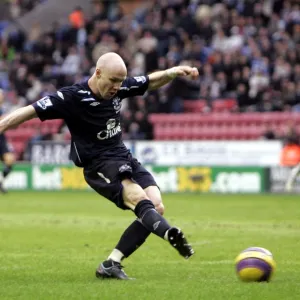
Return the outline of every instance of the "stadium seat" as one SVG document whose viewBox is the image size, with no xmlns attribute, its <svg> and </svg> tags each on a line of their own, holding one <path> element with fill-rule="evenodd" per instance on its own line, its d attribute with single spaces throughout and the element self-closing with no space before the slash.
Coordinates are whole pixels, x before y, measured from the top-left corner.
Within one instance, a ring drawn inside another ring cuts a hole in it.
<svg viewBox="0 0 300 300">
<path fill-rule="evenodd" d="M 32 128 L 27 128 L 21 129 L 23 128 L 18 128 L 16 129 L 7 131 L 6 134 L 8 140 L 13 142 L 17 141 L 18 142 L 26 142 L 35 135 L 36 131 L 36 129 Z"/>
<path fill-rule="evenodd" d="M 204 112 L 204 110 L 207 106 L 207 101 L 205 100 L 200 99 L 198 100 L 184 100 L 183 103 L 184 111 L 187 112 L 195 112 L 193 113 L 200 112 Z"/>
<path fill-rule="evenodd" d="M 26 147 L 30 139 L 35 136 L 39 131 L 43 134 L 48 134 L 48 133 L 52 134 L 58 132 L 59 127 L 62 125 L 63 120 L 49 120 L 45 122 L 42 122 L 37 118 L 27 121 L 17 128 L 9 130 L 5 133 L 7 138 L 8 142 L 11 143 L 16 153 L 18 159 Z"/>
<path fill-rule="evenodd" d="M 280 132 L 283 133 L 289 120 L 292 120 L 296 125 L 300 125 L 300 114 L 294 113 L 276 113 L 242 113 L 238 114 L 226 112 L 215 112 L 207 114 L 195 113 L 171 114 L 153 114 L 149 116 L 149 121 L 153 124 L 154 130 L 154 138 L 158 140 L 244 140 L 248 140 L 259 139 L 263 134 L 269 124 Z"/>
<path fill-rule="evenodd" d="M 41 123 L 40 119 L 36 118 L 29 120 L 23 123 L 20 127 L 25 128 L 37 128 L 41 126 L 42 125 L 42 121 Z"/>
<path fill-rule="evenodd" d="M 212 101 L 212 111 L 215 112 L 230 112 L 237 108 L 237 103 L 235 99 L 217 99 Z"/>
<path fill-rule="evenodd" d="M 16 156 L 17 161 L 18 160 L 23 152 L 24 152 L 26 145 L 22 142 L 15 141 L 10 143 L 12 145 L 14 152 Z"/>
<path fill-rule="evenodd" d="M 71 140 L 71 135 L 69 131 L 67 131 L 64 135 L 64 140 L 68 141 Z"/>
<path fill-rule="evenodd" d="M 47 121 L 42 123 L 41 126 L 42 133 L 50 133 L 52 134 L 58 132 L 59 129 L 63 122 L 64 121 L 59 119 L 55 119 L 53 120 L 47 120 Z"/>
</svg>

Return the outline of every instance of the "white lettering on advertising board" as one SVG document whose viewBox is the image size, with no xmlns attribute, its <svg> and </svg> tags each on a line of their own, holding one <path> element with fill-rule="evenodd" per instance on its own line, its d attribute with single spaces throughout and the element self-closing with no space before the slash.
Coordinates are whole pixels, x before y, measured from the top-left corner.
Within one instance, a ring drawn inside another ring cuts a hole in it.
<svg viewBox="0 0 300 300">
<path fill-rule="evenodd" d="M 250 193 L 256 193 L 260 192 L 261 188 L 261 179 L 260 175 L 256 172 L 247 172 L 243 173 L 233 172 L 222 172 L 217 175 L 216 179 L 211 188 L 211 192 L 232 193 L 237 193 L 241 192 Z"/>
<path fill-rule="evenodd" d="M 60 190 L 61 188 L 61 181 L 62 183 L 61 174 L 61 170 L 58 168 L 54 167 L 53 169 L 44 171 L 38 166 L 33 166 L 32 169 L 32 181 L 33 189 L 41 190 L 45 189 L 46 190 Z"/>
<path fill-rule="evenodd" d="M 162 192 L 177 192 L 178 190 L 178 186 L 177 182 L 178 180 L 178 176 L 176 168 L 174 168 L 170 167 L 163 171 L 156 171 L 150 166 L 146 166 L 146 168 L 153 176 L 159 187 Z"/>
<path fill-rule="evenodd" d="M 31 148 L 30 159 L 33 164 L 45 164 L 62 165 L 73 164 L 69 158 L 70 148 L 70 142 L 44 141 L 39 141 L 32 144 Z M 124 141 L 124 144 L 132 153 L 134 149 L 133 143 L 129 141 Z"/>
<path fill-rule="evenodd" d="M 196 165 L 211 166 L 215 165 L 224 166 L 236 166 L 240 165 L 247 166 L 279 166 L 280 154 L 283 145 L 278 141 L 155 141 L 151 142 L 143 141 L 138 141 L 135 146 L 135 154 L 138 160 L 142 163 L 158 165 L 166 165 L 170 166 L 177 165 Z"/>
<path fill-rule="evenodd" d="M 4 188 L 9 189 L 17 190 L 21 190 L 28 189 L 28 176 L 27 172 L 23 171 L 13 171 L 3 182 Z"/>
</svg>

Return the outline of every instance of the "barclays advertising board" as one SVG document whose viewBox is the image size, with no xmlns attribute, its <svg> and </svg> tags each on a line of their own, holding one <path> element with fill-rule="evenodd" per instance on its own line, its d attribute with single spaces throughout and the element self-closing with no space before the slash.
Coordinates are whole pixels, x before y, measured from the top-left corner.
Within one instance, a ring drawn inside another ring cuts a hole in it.
<svg viewBox="0 0 300 300">
<path fill-rule="evenodd" d="M 32 144 L 30 148 L 29 155 L 29 159 L 32 164 L 39 164 L 64 165 L 73 164 L 69 158 L 70 148 L 70 143 L 67 141 L 39 141 Z M 134 144 L 129 141 L 124 141 L 124 143 L 129 150 L 134 154 Z"/>
</svg>

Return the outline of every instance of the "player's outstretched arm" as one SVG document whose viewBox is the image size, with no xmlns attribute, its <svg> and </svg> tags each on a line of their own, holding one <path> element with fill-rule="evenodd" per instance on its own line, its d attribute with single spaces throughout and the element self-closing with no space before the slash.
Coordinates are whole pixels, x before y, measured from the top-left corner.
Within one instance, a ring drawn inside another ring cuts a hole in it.
<svg viewBox="0 0 300 300">
<path fill-rule="evenodd" d="M 3 117 L 0 121 L 0 133 L 2 133 L 11 128 L 15 128 L 16 127 L 20 124 L 37 116 L 36 112 L 33 106 L 32 105 L 28 105 L 28 106 L 23 107 L 16 110 Z"/>
<path fill-rule="evenodd" d="M 166 84 L 175 78 L 179 76 L 188 76 L 192 79 L 196 79 L 199 75 L 197 68 L 188 66 L 178 66 L 162 71 L 158 71 L 150 74 L 149 77 L 149 85 L 148 89 L 151 90 L 157 89 Z"/>
</svg>

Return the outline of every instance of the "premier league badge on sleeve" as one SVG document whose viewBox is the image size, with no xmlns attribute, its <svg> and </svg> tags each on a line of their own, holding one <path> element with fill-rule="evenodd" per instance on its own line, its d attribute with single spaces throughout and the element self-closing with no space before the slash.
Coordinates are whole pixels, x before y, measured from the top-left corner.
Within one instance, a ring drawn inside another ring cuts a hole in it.
<svg viewBox="0 0 300 300">
<path fill-rule="evenodd" d="M 145 83 L 146 81 L 146 77 L 144 76 L 137 76 L 133 78 L 138 82 Z"/>
<path fill-rule="evenodd" d="M 49 97 L 47 96 L 37 101 L 37 105 L 43 109 L 44 110 L 48 109 L 47 108 L 47 107 L 52 106 L 53 106 L 53 105 Z"/>
</svg>

